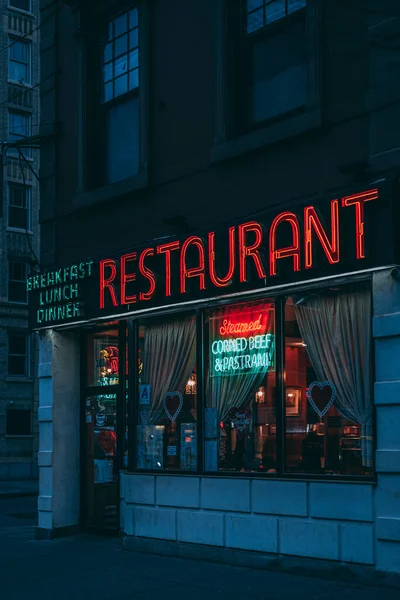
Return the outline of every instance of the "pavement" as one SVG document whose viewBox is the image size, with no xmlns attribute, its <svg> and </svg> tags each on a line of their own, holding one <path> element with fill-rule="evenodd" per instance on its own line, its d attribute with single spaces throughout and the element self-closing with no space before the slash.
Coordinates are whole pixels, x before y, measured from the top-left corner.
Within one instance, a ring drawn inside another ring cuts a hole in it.
<svg viewBox="0 0 400 600">
<path fill-rule="evenodd" d="M 16 481 L 10 480 L 8 481 L 0 481 L 0 498 L 5 497 L 11 497 L 38 496 L 38 492 L 39 486 L 38 480 L 28 480 Z"/>
<path fill-rule="evenodd" d="M 398 590 L 369 587 L 294 575 L 241 568 L 186 559 L 154 556 L 123 551 L 121 540 L 96 536 L 81 535 L 50 541 L 35 541 L 35 498 L 31 497 L 0 498 L 0 599 L 5 600 L 71 600 L 169 600 L 298 600 L 394 600 L 399 600 L 400 595 Z"/>
</svg>

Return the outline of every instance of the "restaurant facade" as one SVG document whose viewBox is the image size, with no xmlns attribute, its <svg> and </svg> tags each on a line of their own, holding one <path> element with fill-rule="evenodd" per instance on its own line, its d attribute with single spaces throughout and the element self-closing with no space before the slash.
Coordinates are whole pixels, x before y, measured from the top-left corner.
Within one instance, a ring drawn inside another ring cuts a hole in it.
<svg viewBox="0 0 400 600">
<path fill-rule="evenodd" d="M 147 244 L 111 258 L 84 258 L 79 262 L 31 276 L 28 280 L 32 326 L 40 335 L 40 418 L 42 422 L 42 446 L 48 435 L 53 441 L 52 452 L 40 452 L 41 473 L 51 473 L 53 492 L 63 498 L 49 510 L 41 493 L 39 532 L 56 535 L 79 523 L 87 530 L 121 531 L 126 548 L 144 549 L 144 542 L 169 542 L 168 552 L 182 552 L 182 544 L 197 544 L 203 547 L 318 558 L 373 566 L 382 527 L 388 532 L 398 521 L 378 514 L 389 498 L 383 494 L 400 448 L 380 449 L 376 442 L 384 440 L 396 384 L 391 381 L 397 354 L 399 279 L 394 229 L 386 217 L 391 213 L 395 187 L 392 181 L 379 181 L 358 191 L 349 189 L 275 213 L 268 211 L 255 219 L 228 223 L 225 229 Z M 376 468 L 385 472 L 382 483 L 376 476 Z"/>
<path fill-rule="evenodd" d="M 161 554 L 191 556 L 251 566 L 323 565 L 365 578 L 369 572 L 400 573 L 400 380 L 400 252 L 398 235 L 400 170 L 395 123 L 400 122 L 400 99 L 393 98 L 387 113 L 380 78 L 388 74 L 367 37 L 390 31 L 389 22 L 375 11 L 370 18 L 340 3 L 287 0 L 281 12 L 268 13 L 278 3 L 215 0 L 203 2 L 102 0 L 96 3 L 66 0 L 60 12 L 51 0 L 42 9 L 41 235 L 40 265 L 27 279 L 31 330 L 38 339 L 39 459 L 40 480 L 38 538 L 51 538 L 82 530 L 119 535 L 125 549 Z M 276 65 L 261 59 L 265 55 L 277 57 Z M 399 86 L 384 87 L 389 95 Z"/>
</svg>

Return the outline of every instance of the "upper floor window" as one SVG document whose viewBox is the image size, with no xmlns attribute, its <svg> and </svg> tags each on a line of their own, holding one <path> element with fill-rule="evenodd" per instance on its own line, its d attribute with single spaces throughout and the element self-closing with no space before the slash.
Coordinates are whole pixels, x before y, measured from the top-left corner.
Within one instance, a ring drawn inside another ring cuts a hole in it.
<svg viewBox="0 0 400 600">
<path fill-rule="evenodd" d="M 10 302 L 27 303 L 27 289 L 26 285 L 27 275 L 27 266 L 25 263 L 17 261 L 9 261 L 8 298 Z"/>
<path fill-rule="evenodd" d="M 130 91 L 137 89 L 139 84 L 139 69 L 138 56 L 139 52 L 138 27 L 138 9 L 133 9 L 109 22 L 108 27 L 108 38 L 103 50 L 103 101 L 107 102 Z"/>
<path fill-rule="evenodd" d="M 138 9 L 134 8 L 115 17 L 105 24 L 103 43 L 101 50 L 101 98 L 98 99 L 100 112 L 99 116 L 102 126 L 95 135 L 96 139 L 94 150 L 95 156 L 101 148 L 101 154 L 91 175 L 96 179 L 100 176 L 101 180 L 94 183 L 114 183 L 137 175 L 139 165 L 139 14 Z M 98 129 L 98 123 L 93 122 L 94 129 Z M 103 165 L 103 169 L 98 169 L 99 162 Z"/>
<path fill-rule="evenodd" d="M 18 41 L 10 37 L 9 57 L 8 74 L 8 78 L 13 81 L 26 84 L 31 84 L 31 43 L 24 41 Z"/>
<path fill-rule="evenodd" d="M 29 346 L 28 342 L 29 338 L 28 334 L 22 333 L 10 332 L 8 335 L 8 373 L 10 376 L 25 377 L 29 377 Z"/>
<path fill-rule="evenodd" d="M 31 12 L 32 7 L 31 6 L 31 0 L 9 0 L 9 6 L 15 8 L 26 11 L 27 12 Z"/>
<path fill-rule="evenodd" d="M 10 141 L 19 141 L 27 137 L 31 137 L 31 115 L 29 114 L 10 110 L 9 113 L 9 137 L 8 135 Z M 28 148 L 23 148 L 21 150 L 25 156 L 31 156 L 31 150 Z M 10 154 L 18 154 L 18 150 L 14 148 L 10 148 L 9 151 Z"/>
<path fill-rule="evenodd" d="M 30 226 L 31 187 L 29 187 L 10 183 L 8 186 L 8 227 L 10 227 L 25 230 L 29 230 Z"/>
<path fill-rule="evenodd" d="M 305 7 L 306 5 L 306 0 L 247 0 L 247 11 L 246 28 L 248 33 L 255 31 L 271 23 L 279 20 Z"/>
<path fill-rule="evenodd" d="M 247 0 L 243 5 L 240 39 L 234 72 L 234 77 L 239 79 L 236 83 L 239 91 L 238 96 L 237 116 L 241 124 L 241 128 L 245 130 L 271 119 L 284 116 L 305 106 L 308 99 L 308 68 L 305 0 Z"/>
</svg>

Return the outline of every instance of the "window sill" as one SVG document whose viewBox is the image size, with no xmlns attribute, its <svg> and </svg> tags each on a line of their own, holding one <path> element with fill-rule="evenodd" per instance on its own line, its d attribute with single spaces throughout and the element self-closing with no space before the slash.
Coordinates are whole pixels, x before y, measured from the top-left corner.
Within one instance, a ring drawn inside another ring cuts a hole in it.
<svg viewBox="0 0 400 600">
<path fill-rule="evenodd" d="M 33 231 L 15 227 L 10 227 L 9 225 L 6 229 L 6 231 L 10 232 L 26 234 L 31 235 L 33 235 Z"/>
<path fill-rule="evenodd" d="M 145 170 L 132 177 L 116 183 L 106 185 L 84 193 L 78 194 L 73 198 L 73 209 L 76 210 L 88 208 L 91 206 L 112 200 L 122 196 L 147 187 L 148 183 L 148 175 L 147 170 Z"/>
<path fill-rule="evenodd" d="M 16 80 L 8 79 L 7 82 L 8 84 L 17 85 L 21 87 L 22 88 L 26 88 L 26 90 L 34 89 L 33 88 L 33 84 Z M 13 104 L 13 102 L 9 100 L 8 102 Z M 33 109 L 29 109 L 29 107 L 27 107 L 29 111 Z"/>
<path fill-rule="evenodd" d="M 33 379 L 29 377 L 24 376 L 20 375 L 22 376 L 7 376 L 5 380 L 8 383 L 25 383 L 29 384 L 33 383 Z"/>
<path fill-rule="evenodd" d="M 214 146 L 211 150 L 210 158 L 211 162 L 217 162 L 236 157 L 241 155 L 275 143 L 304 133 L 311 130 L 321 127 L 322 121 L 320 108 L 319 107 L 301 114 L 298 114 L 244 135 L 238 138 L 227 141 Z"/>
<path fill-rule="evenodd" d="M 10 300 L 8 300 L 8 305 L 16 307 L 25 308 L 27 309 L 29 305 L 28 302 L 22 302 Z"/>
<path fill-rule="evenodd" d="M 34 436 L 31 434 L 6 434 L 5 437 L 7 439 L 33 439 Z"/>
</svg>

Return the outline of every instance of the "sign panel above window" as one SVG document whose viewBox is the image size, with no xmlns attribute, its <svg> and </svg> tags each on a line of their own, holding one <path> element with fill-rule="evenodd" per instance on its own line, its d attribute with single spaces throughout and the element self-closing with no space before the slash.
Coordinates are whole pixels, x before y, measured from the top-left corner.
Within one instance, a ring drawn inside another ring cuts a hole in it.
<svg viewBox="0 0 400 600">
<path fill-rule="evenodd" d="M 126 314 L 145 309 L 186 303 L 218 296 L 228 296 L 243 292 L 266 290 L 277 285 L 294 283 L 322 277 L 334 276 L 395 263 L 394 237 L 388 224 L 391 213 L 391 191 L 389 181 L 359 190 L 348 190 L 329 197 L 319 197 L 313 201 L 306 201 L 282 210 L 268 211 L 253 218 L 230 223 L 225 229 L 210 231 L 202 235 L 192 235 L 184 239 L 169 238 L 164 241 L 135 248 L 127 254 L 88 259 L 84 259 L 79 263 L 28 277 L 27 284 L 30 300 L 31 325 L 34 329 Z M 267 336 L 263 342 L 266 353 L 272 347 L 273 341 L 264 330 L 259 336 Z M 261 315 L 256 315 L 253 321 L 253 325 Z"/>
</svg>

